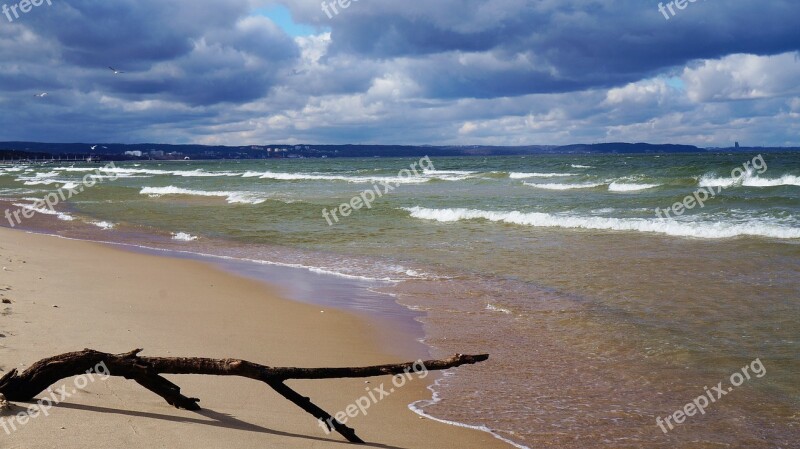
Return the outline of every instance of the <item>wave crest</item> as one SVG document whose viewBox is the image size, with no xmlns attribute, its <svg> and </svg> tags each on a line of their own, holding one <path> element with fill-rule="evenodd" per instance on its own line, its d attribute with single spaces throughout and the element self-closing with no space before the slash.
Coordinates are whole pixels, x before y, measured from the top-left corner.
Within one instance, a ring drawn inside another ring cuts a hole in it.
<svg viewBox="0 0 800 449">
<path fill-rule="evenodd" d="M 235 204 L 259 204 L 263 203 L 267 200 L 251 192 L 221 191 L 203 191 L 181 188 L 172 186 L 166 187 L 145 187 L 141 189 L 140 194 L 147 195 L 151 197 L 158 197 L 168 195 L 183 195 L 192 196 L 215 197 L 224 197 L 228 203 Z"/>
<path fill-rule="evenodd" d="M 414 218 L 444 222 L 452 222 L 478 219 L 534 227 L 551 227 L 573 229 L 628 231 L 665 234 L 673 236 L 712 239 L 730 238 L 744 236 L 751 236 L 784 239 L 800 239 L 800 229 L 767 223 L 757 220 L 741 223 L 711 222 L 707 223 L 685 222 L 663 219 L 591 217 L 568 215 L 555 215 L 535 212 L 525 213 L 516 211 L 510 212 L 477 210 L 471 209 L 434 209 L 416 207 L 404 209 Z"/>
</svg>

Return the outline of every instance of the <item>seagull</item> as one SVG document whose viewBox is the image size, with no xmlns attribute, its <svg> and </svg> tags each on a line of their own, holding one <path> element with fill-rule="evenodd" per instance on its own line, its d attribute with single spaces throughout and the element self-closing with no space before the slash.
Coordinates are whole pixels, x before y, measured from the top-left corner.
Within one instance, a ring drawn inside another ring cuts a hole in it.
<svg viewBox="0 0 800 449">
<path fill-rule="evenodd" d="M 91 150 L 95 150 L 97 146 L 98 145 L 95 145 L 90 147 Z"/>
<path fill-rule="evenodd" d="M 43 93 L 34 94 L 35 97 L 42 98 L 48 95 L 48 93 L 46 92 L 41 92 Z"/>
<path fill-rule="evenodd" d="M 117 70 L 110 66 L 108 68 L 113 71 L 114 75 L 126 73 L 123 71 Z"/>
</svg>

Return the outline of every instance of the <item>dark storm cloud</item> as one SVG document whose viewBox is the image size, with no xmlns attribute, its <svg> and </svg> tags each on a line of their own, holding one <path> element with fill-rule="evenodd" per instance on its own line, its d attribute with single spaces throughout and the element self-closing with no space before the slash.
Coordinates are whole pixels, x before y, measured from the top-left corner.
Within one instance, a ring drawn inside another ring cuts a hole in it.
<svg viewBox="0 0 800 449">
<path fill-rule="evenodd" d="M 732 132 L 765 144 L 800 144 L 796 122 L 800 109 L 798 49 L 800 45 L 800 5 L 797 1 L 698 0 L 666 21 L 655 0 L 358 0 L 329 18 L 317 0 L 53 0 L 10 22 L 0 15 L 0 140 L 96 141 L 249 144 L 272 142 L 529 144 L 624 140 L 724 145 Z M 284 18 L 281 27 L 267 17 L 276 7 Z M 107 66 L 127 72 L 115 76 Z M 303 29 L 317 34 L 296 36 Z"/>
<path fill-rule="evenodd" d="M 332 28 L 331 54 L 349 53 L 371 59 L 416 58 L 420 82 L 426 86 L 429 95 L 444 97 L 490 97 L 608 87 L 638 80 L 665 69 L 703 58 L 716 58 L 735 53 L 769 55 L 800 49 L 800 28 L 789 17 L 800 17 L 800 3 L 786 0 L 768 1 L 697 1 L 668 20 L 658 11 L 658 2 L 637 0 L 595 1 L 442 0 L 433 5 L 428 1 L 386 2 L 361 0 L 329 21 Z M 458 64 L 456 60 L 464 54 L 485 52 L 495 56 L 494 64 L 479 60 Z M 298 7 L 298 13 L 309 16 L 313 10 Z M 531 61 L 530 65 L 519 64 L 521 57 Z"/>
<path fill-rule="evenodd" d="M 171 99 L 194 105 L 203 105 L 225 102 L 238 103 L 257 99 L 265 95 L 274 84 L 277 72 L 292 65 L 299 53 L 295 42 L 266 18 L 247 18 L 250 7 L 247 1 L 214 2 L 210 1 L 179 1 L 127 0 L 115 1 L 74 0 L 67 2 L 54 2 L 52 7 L 34 11 L 9 27 L 19 32 L 34 33 L 41 44 L 56 48 L 58 53 L 49 60 L 38 60 L 41 66 L 25 73 L 4 72 L 8 87 L 23 88 L 31 84 L 31 73 L 42 74 L 42 68 L 55 79 L 63 69 L 72 71 L 71 87 L 80 90 L 103 89 L 109 93 L 133 100 Z M 125 71 L 124 75 L 110 77 L 107 65 Z M 37 74 L 39 86 L 55 85 Z M 52 71 L 46 71 L 48 62 L 55 65 Z M 28 48 L 35 53 L 38 48 Z"/>
</svg>

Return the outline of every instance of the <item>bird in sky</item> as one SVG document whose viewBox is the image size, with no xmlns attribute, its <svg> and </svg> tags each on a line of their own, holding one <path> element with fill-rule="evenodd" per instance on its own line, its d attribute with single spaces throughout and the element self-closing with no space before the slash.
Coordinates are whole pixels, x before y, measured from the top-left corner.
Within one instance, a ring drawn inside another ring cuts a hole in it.
<svg viewBox="0 0 800 449">
<path fill-rule="evenodd" d="M 95 150 L 97 146 L 98 145 L 94 145 L 90 147 L 91 150 Z"/>
<path fill-rule="evenodd" d="M 47 92 L 44 92 L 40 93 L 34 94 L 35 97 L 42 98 L 48 95 L 48 93 Z"/>
<path fill-rule="evenodd" d="M 126 73 L 123 71 L 117 70 L 110 66 L 108 68 L 113 71 L 114 74 L 116 75 Z"/>
</svg>

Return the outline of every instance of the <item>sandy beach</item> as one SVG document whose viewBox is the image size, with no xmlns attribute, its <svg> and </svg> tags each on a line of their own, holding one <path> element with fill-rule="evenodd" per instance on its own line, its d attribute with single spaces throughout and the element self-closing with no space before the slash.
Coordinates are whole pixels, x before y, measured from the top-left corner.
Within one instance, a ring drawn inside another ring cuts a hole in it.
<svg viewBox="0 0 800 449">
<path fill-rule="evenodd" d="M 144 347 L 143 355 L 239 358 L 274 366 L 357 366 L 408 361 L 375 342 L 385 342 L 375 324 L 355 315 L 288 300 L 265 284 L 227 274 L 205 263 L 133 253 L 104 245 L 0 228 L 0 279 L 1 297 L 8 300 L 0 318 L 0 376 L 13 368 L 23 369 L 42 358 L 88 348 L 116 354 Z M 114 377 L 93 382 L 50 410 L 49 416 L 38 416 L 9 434 L 0 430 L 0 447 L 21 449 L 98 447 L 109 448 L 240 448 L 263 447 L 300 448 L 341 448 L 348 444 L 339 434 L 326 435 L 313 418 L 260 383 L 244 379 L 203 376 L 169 376 L 188 396 L 201 398 L 202 412 L 179 411 L 132 381 Z M 485 448 L 510 447 L 486 433 L 445 425 L 418 416 L 408 409 L 409 402 L 430 397 L 431 376 L 409 383 L 370 408 L 368 414 L 347 421 L 371 447 L 402 448 Z M 364 379 L 290 382 L 289 384 L 331 413 L 340 411 L 365 393 Z M 399 348 L 411 348 L 414 336 L 396 336 Z M 14 403 L 12 410 L 2 414 L 7 420 L 30 404 Z M 372 378 L 370 386 L 390 382 L 390 378 Z M 428 358 L 427 353 L 418 353 L 407 359 Z M 73 387 L 72 379 L 56 384 Z"/>
</svg>

